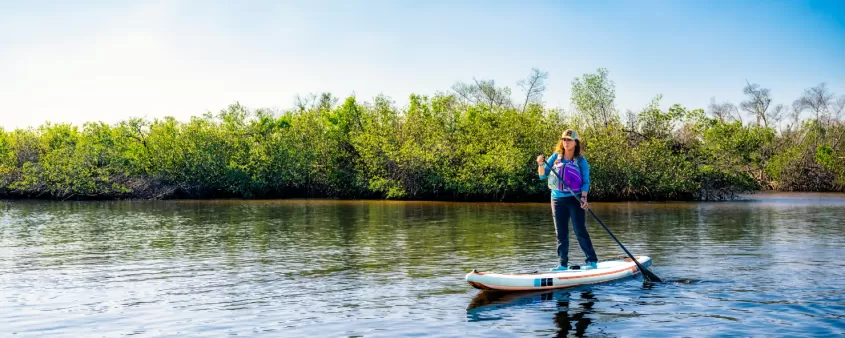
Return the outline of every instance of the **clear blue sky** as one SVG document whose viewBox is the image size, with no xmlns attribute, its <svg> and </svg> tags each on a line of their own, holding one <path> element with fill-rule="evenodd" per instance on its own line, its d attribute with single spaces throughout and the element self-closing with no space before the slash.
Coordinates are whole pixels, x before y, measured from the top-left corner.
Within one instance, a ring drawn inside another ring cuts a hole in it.
<svg viewBox="0 0 845 338">
<path fill-rule="evenodd" d="M 111 123 L 133 116 L 152 118 L 170 115 L 182 119 L 223 108 L 237 100 L 250 107 L 291 108 L 295 94 L 328 91 L 343 97 L 354 93 L 365 102 L 382 92 L 404 106 L 410 93 L 431 94 L 449 89 L 456 81 L 491 78 L 521 94 L 515 84 L 535 67 L 549 72 L 546 105 L 569 108 L 571 80 L 577 76 L 604 66 L 616 84 L 618 110 L 640 110 L 657 94 L 664 94 L 663 107 L 677 102 L 689 108 L 705 108 L 712 98 L 739 103 L 746 79 L 771 89 L 776 103 L 790 104 L 804 89 L 825 81 L 837 95 L 845 94 L 845 1 L 673 1 L 524 1 L 501 4 L 497 2 L 413 1 L 324 2 L 260 1 L 0 1 L 0 126 L 7 128 L 37 126 L 46 121 L 79 123 L 98 120 Z"/>
</svg>

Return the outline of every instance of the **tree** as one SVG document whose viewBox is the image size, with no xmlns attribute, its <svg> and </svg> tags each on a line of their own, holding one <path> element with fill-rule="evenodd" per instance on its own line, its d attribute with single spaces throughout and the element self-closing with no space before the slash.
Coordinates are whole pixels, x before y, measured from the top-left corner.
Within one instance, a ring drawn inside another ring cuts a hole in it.
<svg viewBox="0 0 845 338">
<path fill-rule="evenodd" d="M 638 122 L 637 115 L 638 114 L 633 111 L 629 109 L 627 109 L 625 114 L 626 120 L 626 126 L 628 131 L 631 132 L 636 131 Z"/>
<path fill-rule="evenodd" d="M 615 85 L 608 77 L 608 73 L 607 69 L 599 68 L 596 74 L 585 74 L 581 77 L 576 77 L 572 83 L 572 102 L 577 108 L 580 113 L 585 115 L 587 119 L 590 123 L 600 123 L 607 127 L 611 121 L 617 120 L 618 116 L 615 107 Z"/>
<path fill-rule="evenodd" d="M 524 112 L 529 103 L 538 104 L 542 104 L 541 100 L 543 94 L 546 89 L 545 85 L 545 81 L 548 77 L 548 72 L 541 72 L 538 68 L 533 68 L 531 74 L 527 79 L 518 81 L 518 85 L 525 90 L 526 96 L 522 108 L 522 112 Z"/>
<path fill-rule="evenodd" d="M 741 109 L 756 117 L 757 125 L 760 126 L 760 121 L 763 120 L 763 126 L 768 126 L 768 121 L 766 113 L 772 100 L 770 94 L 770 89 L 764 88 L 757 84 L 751 84 L 747 82 L 747 86 L 743 90 L 744 94 L 748 96 L 749 99 L 740 103 Z"/>
<path fill-rule="evenodd" d="M 843 117 L 843 114 L 845 114 L 845 95 L 841 95 L 836 101 L 833 106 L 832 112 L 831 116 L 832 114 L 834 121 L 841 121 Z"/>
<path fill-rule="evenodd" d="M 678 104 L 673 105 L 668 111 L 664 112 L 659 109 L 659 102 L 662 98 L 662 95 L 657 95 L 637 117 L 637 124 L 641 134 L 649 138 L 654 138 L 669 139 L 676 126 L 674 125 L 688 115 L 686 110 Z"/>
<path fill-rule="evenodd" d="M 297 94 L 294 98 L 294 104 L 298 111 L 301 112 L 311 109 L 315 106 L 317 95 L 313 93 L 311 93 L 305 96 L 301 96 Z"/>
<path fill-rule="evenodd" d="M 785 115 L 789 113 L 789 108 L 783 104 L 778 104 L 772 109 L 767 120 L 776 126 L 780 121 L 782 121 Z"/>
<path fill-rule="evenodd" d="M 478 80 L 473 77 L 473 83 L 469 83 L 457 82 L 452 88 L 458 95 L 460 99 L 466 103 L 478 105 L 482 104 L 494 107 L 505 107 L 512 106 L 511 98 L 511 90 L 507 87 L 496 87 L 494 80 Z"/>
<path fill-rule="evenodd" d="M 294 98 L 294 107 L 300 112 L 311 110 L 327 111 L 333 109 L 339 101 L 339 98 L 334 96 L 331 93 L 325 92 L 320 94 L 310 93 L 304 96 L 296 95 Z"/>
<path fill-rule="evenodd" d="M 800 98 L 793 102 L 793 106 L 801 110 L 809 110 L 815 114 L 815 117 L 819 124 L 829 125 L 830 112 L 830 108 L 834 95 L 827 87 L 824 82 L 816 86 L 806 89 Z"/>
<path fill-rule="evenodd" d="M 741 116 L 739 115 L 737 107 L 733 104 L 729 102 L 726 102 L 719 104 L 716 103 L 715 98 L 711 98 L 711 102 L 708 108 L 710 114 L 714 116 L 718 120 L 722 123 L 724 123 L 729 120 L 738 118 L 741 123 Z"/>
</svg>

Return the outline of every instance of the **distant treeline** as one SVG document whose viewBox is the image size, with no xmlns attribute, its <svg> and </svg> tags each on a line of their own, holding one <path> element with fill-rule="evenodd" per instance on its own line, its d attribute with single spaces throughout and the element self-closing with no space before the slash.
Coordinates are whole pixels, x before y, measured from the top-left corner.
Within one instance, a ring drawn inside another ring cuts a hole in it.
<svg viewBox="0 0 845 338">
<path fill-rule="evenodd" d="M 149 120 L 134 118 L 112 125 L 95 121 L 79 126 L 48 123 L 37 128 L 0 131 L 0 197 L 67 199 L 155 198 L 209 198 L 232 197 L 259 198 L 311 197 L 510 201 L 547 201 L 547 184 L 537 178 L 535 156 L 551 153 L 564 128 L 580 130 L 584 152 L 592 168 L 592 200 L 704 200 L 733 198 L 736 194 L 771 189 L 786 191 L 845 191 L 845 125 L 842 120 L 845 95 L 838 98 L 823 84 L 812 87 L 790 105 L 773 105 L 769 89 L 750 83 L 743 88 L 748 100 L 737 105 L 712 102 L 707 111 L 674 105 L 666 111 L 659 108 L 659 95 L 642 111 L 619 114 L 614 104 L 615 88 L 605 68 L 572 80 L 572 110 L 547 109 L 542 101 L 547 74 L 535 69 L 527 79 L 518 83 L 524 95 L 514 100 L 510 89 L 485 80 L 457 84 L 449 91 L 431 96 L 411 95 L 408 107 L 398 107 L 387 97 L 377 97 L 368 103 L 351 96 L 342 101 L 328 93 L 297 99 L 296 107 L 287 111 L 253 110 L 236 103 L 216 114 L 208 113 L 183 122 L 170 118 Z"/>
</svg>

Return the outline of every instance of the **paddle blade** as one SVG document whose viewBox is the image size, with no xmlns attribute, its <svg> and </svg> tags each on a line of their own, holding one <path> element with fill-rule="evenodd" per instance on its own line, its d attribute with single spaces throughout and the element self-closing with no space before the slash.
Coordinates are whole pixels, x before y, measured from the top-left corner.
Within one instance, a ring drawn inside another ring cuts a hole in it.
<svg viewBox="0 0 845 338">
<path fill-rule="evenodd" d="M 653 282 L 662 283 L 662 280 L 653 273 L 647 269 L 643 268 L 642 271 L 644 278 L 650 282 Z"/>
</svg>

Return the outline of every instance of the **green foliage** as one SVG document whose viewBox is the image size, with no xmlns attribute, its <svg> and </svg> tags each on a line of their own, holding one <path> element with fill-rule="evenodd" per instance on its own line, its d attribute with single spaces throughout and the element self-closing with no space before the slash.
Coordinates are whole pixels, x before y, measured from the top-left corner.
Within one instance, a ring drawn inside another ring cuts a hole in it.
<svg viewBox="0 0 845 338">
<path fill-rule="evenodd" d="M 838 161 L 831 146 L 824 144 L 826 145 L 819 145 L 816 150 L 815 157 L 816 161 L 827 169 L 832 170 L 836 169 L 837 167 L 841 167 L 841 165 L 838 165 L 840 161 Z"/>
<path fill-rule="evenodd" d="M 820 124 L 816 119 L 802 122 L 800 129 L 788 133 L 782 138 L 775 138 L 769 147 L 775 149 L 773 156 L 764 163 L 765 171 L 771 178 L 771 187 L 779 190 L 788 191 L 845 191 L 845 143 L 842 138 L 845 134 L 845 127 L 842 123 L 829 125 Z"/>
<path fill-rule="evenodd" d="M 618 115 L 615 108 L 615 86 L 609 78 L 607 69 L 599 68 L 596 74 L 584 74 L 583 76 L 575 78 L 572 83 L 572 94 L 571 98 L 572 102 L 577 108 L 579 113 L 584 114 L 587 120 L 590 124 L 608 126 L 611 122 L 618 121 Z"/>
<path fill-rule="evenodd" d="M 660 95 L 638 113 L 630 112 L 624 126 L 614 108 L 615 89 L 604 68 L 596 74 L 587 74 L 574 80 L 571 99 L 577 110 L 574 115 L 533 102 L 542 93 L 529 91 L 525 104 L 515 106 L 505 99 L 510 89 L 495 87 L 490 80 L 455 88 L 466 90 L 454 94 L 410 95 L 409 106 L 400 108 L 383 95 L 365 103 L 352 96 L 342 101 L 326 92 L 290 111 L 253 110 L 236 103 L 216 113 L 209 112 L 182 122 L 170 117 L 151 120 L 132 118 L 113 125 L 93 122 L 79 126 L 49 123 L 36 128 L 0 131 L 0 194 L 11 196 L 66 199 L 70 198 L 269 197 L 319 197 L 461 200 L 546 200 L 549 193 L 544 181 L 538 179 L 534 158 L 540 154 L 551 155 L 562 131 L 573 127 L 582 133 L 582 149 L 592 168 L 591 193 L 594 200 L 660 200 L 723 199 L 764 188 L 811 191 L 845 191 L 845 125 L 808 120 L 780 133 L 770 127 L 706 117 L 702 109 L 689 110 L 676 103 L 667 110 L 660 109 Z M 542 88 L 538 79 L 531 88 Z"/>
<path fill-rule="evenodd" d="M 842 152 L 837 153 L 830 144 L 823 144 L 816 147 L 815 161 L 824 169 L 833 173 L 837 179 L 834 183 L 841 186 L 845 184 L 845 157 Z"/>
<path fill-rule="evenodd" d="M 764 152 L 765 146 L 772 143 L 775 135 L 773 129 L 764 127 L 742 125 L 739 121 L 721 123 L 713 118 L 704 130 L 704 142 L 709 153 L 713 155 L 714 160 L 728 167 L 733 167 L 737 170 L 742 170 L 742 166 L 752 166 L 760 169 L 768 155 Z"/>
</svg>

